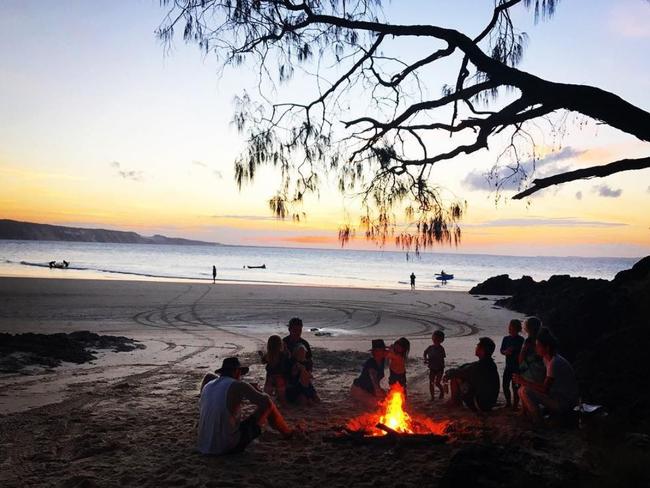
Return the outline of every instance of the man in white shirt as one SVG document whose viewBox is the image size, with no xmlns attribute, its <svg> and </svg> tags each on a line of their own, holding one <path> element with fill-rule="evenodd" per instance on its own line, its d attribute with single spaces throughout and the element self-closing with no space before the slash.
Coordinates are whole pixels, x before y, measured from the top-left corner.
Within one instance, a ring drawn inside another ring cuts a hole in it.
<svg viewBox="0 0 650 488">
<path fill-rule="evenodd" d="M 255 439 L 261 434 L 261 429 L 266 422 L 274 429 L 288 437 L 293 433 L 269 396 L 261 392 L 247 382 L 241 381 L 241 377 L 249 372 L 249 368 L 240 364 L 238 357 L 225 358 L 221 368 L 215 371 L 220 377 L 209 375 L 204 379 L 201 390 L 197 449 L 204 454 L 225 454 L 241 452 Z M 241 405 L 246 399 L 257 407 L 251 415 L 242 421 L 241 416 Z"/>
<path fill-rule="evenodd" d="M 579 392 L 577 380 L 572 366 L 567 360 L 557 353 L 557 341 L 548 329 L 541 329 L 536 340 L 536 353 L 542 357 L 546 368 L 546 376 L 543 383 L 537 383 L 527 380 L 520 375 L 513 375 L 513 381 L 520 385 L 519 394 L 524 412 L 535 422 L 539 422 L 541 418 L 540 406 L 544 407 L 553 414 L 564 414 L 570 412 L 578 403 Z"/>
</svg>

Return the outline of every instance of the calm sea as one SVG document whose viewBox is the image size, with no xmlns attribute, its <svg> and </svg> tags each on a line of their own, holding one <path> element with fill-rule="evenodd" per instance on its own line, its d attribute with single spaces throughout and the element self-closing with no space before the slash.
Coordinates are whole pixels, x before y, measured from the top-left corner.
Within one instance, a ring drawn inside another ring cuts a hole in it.
<svg viewBox="0 0 650 488">
<path fill-rule="evenodd" d="M 108 278 L 166 280 L 211 280 L 213 264 L 218 268 L 218 280 L 265 283 L 381 288 L 407 288 L 411 272 L 415 273 L 417 289 L 440 288 L 466 290 L 491 276 L 504 273 L 517 278 L 525 274 L 537 280 L 546 279 L 555 274 L 611 279 L 617 272 L 631 267 L 637 259 L 631 258 L 525 257 L 429 252 L 424 253 L 418 258 L 395 251 L 326 250 L 267 247 L 143 245 L 30 241 L 0 241 L 0 276 L 30 276 L 60 278 Z M 454 275 L 454 279 L 443 285 L 434 278 L 441 270 Z M 70 262 L 69 269 L 49 269 L 47 262 L 65 260 Z M 246 266 L 259 266 L 265 264 L 267 269 L 247 269 Z"/>
</svg>

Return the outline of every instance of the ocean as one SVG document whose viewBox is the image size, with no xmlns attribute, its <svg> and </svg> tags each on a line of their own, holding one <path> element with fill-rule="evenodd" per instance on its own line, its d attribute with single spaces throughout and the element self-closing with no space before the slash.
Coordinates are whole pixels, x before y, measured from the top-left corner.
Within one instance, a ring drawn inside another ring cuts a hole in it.
<svg viewBox="0 0 650 488">
<path fill-rule="evenodd" d="M 217 280 L 223 282 L 246 282 L 253 283 L 400 289 L 409 287 L 409 275 L 413 272 L 416 276 L 416 289 L 432 289 L 467 290 L 476 284 L 494 275 L 508 274 L 515 279 L 527 274 L 537 280 L 547 279 L 555 274 L 611 279 L 621 270 L 630 268 L 638 259 L 632 258 L 532 257 L 471 254 L 434 250 L 421 253 L 419 257 L 400 251 L 337 250 L 271 247 L 159 245 L 29 241 L 6 241 L 0 241 L 0 276 L 26 276 L 60 278 L 72 278 L 212 281 L 212 265 L 217 267 Z M 49 269 L 48 261 L 69 261 L 69 269 Z M 436 280 L 436 273 L 443 271 L 455 277 L 444 284 Z M 250 269 L 246 267 L 266 265 L 266 269 Z"/>
</svg>

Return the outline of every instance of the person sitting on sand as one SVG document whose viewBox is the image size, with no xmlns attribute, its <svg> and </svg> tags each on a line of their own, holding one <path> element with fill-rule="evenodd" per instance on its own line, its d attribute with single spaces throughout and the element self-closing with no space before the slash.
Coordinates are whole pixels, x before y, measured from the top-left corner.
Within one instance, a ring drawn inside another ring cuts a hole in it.
<svg viewBox="0 0 650 488">
<path fill-rule="evenodd" d="M 283 338 L 283 340 L 289 353 L 293 354 L 295 348 L 299 345 L 303 345 L 307 349 L 306 359 L 307 369 L 312 372 L 313 366 L 312 350 L 309 343 L 301 337 L 303 329 L 303 321 L 297 317 L 293 317 L 288 324 L 289 335 Z"/>
<path fill-rule="evenodd" d="M 364 362 L 360 376 L 354 380 L 351 389 L 351 395 L 353 399 L 361 404 L 365 407 L 371 409 L 376 407 L 378 402 L 382 401 L 386 397 L 386 392 L 382 389 L 380 384 L 385 374 L 385 359 L 388 352 L 383 339 L 376 339 L 372 341 L 371 357 Z"/>
<path fill-rule="evenodd" d="M 536 340 L 536 351 L 543 359 L 546 369 L 546 376 L 543 383 L 532 382 L 519 375 L 514 375 L 514 380 L 520 384 L 519 394 L 522 404 L 523 413 L 536 423 L 541 421 L 540 405 L 546 408 L 551 414 L 562 415 L 569 413 L 578 404 L 579 396 L 579 389 L 574 371 L 570 363 L 563 357 L 557 353 L 557 340 L 549 330 L 544 328 L 540 330 Z"/>
<path fill-rule="evenodd" d="M 393 385 L 395 383 L 400 383 L 406 392 L 407 385 L 406 374 L 406 364 L 410 347 L 410 342 L 404 336 L 396 341 L 390 348 L 387 357 L 389 364 L 389 385 Z"/>
<path fill-rule="evenodd" d="M 523 378 L 534 383 L 542 383 L 545 377 L 546 371 L 542 358 L 536 352 L 536 340 L 538 332 L 542 327 L 542 323 L 540 319 L 536 317 L 528 317 L 524 323 L 524 330 L 527 336 L 521 349 L 518 360 L 520 373 Z"/>
<path fill-rule="evenodd" d="M 447 371 L 444 377 L 445 381 L 450 381 L 451 398 L 449 402 L 449 406 L 459 406 L 463 403 L 472 410 L 490 411 L 496 403 L 500 387 L 500 380 L 496 365 L 492 357 L 496 347 L 494 341 L 487 337 L 481 337 L 476 347 L 475 354 L 480 360 L 472 363 L 468 363 Z"/>
<path fill-rule="evenodd" d="M 204 454 L 225 454 L 241 452 L 255 439 L 261 434 L 262 427 L 268 422 L 271 427 L 286 437 L 290 437 L 293 432 L 269 396 L 259 391 L 249 383 L 241 381 L 241 377 L 248 373 L 249 368 L 241 365 L 237 357 L 224 358 L 222 367 L 214 372 L 220 376 L 206 375 L 201 388 L 197 449 Z M 244 400 L 247 400 L 258 408 L 242 422 L 241 417 L 241 407 Z"/>
<path fill-rule="evenodd" d="M 289 378 L 289 382 L 286 391 L 286 396 L 288 401 L 302 405 L 310 405 L 321 401 L 313 385 L 313 376 L 307 365 L 307 350 L 305 346 L 301 344 L 295 348 L 292 357 Z"/>
<path fill-rule="evenodd" d="M 285 345 L 280 336 L 273 335 L 268 338 L 266 354 L 260 352 L 262 363 L 266 365 L 266 376 L 264 388 L 265 393 L 270 395 L 274 393 L 282 406 L 286 403 L 286 386 L 290 368 L 290 357 Z"/>
<path fill-rule="evenodd" d="M 516 410 L 518 407 L 519 399 L 517 391 L 518 387 L 516 383 L 512 383 L 513 374 L 519 374 L 519 364 L 518 360 L 520 352 L 524 342 L 524 338 L 520 334 L 522 327 L 521 320 L 513 319 L 509 321 L 508 330 L 508 336 L 503 337 L 500 349 L 501 354 L 505 356 L 505 366 L 502 379 L 502 384 L 504 396 L 506 400 L 506 407 L 512 407 Z M 511 383 L 512 385 L 512 396 L 511 393 Z"/>
<path fill-rule="evenodd" d="M 429 389 L 432 401 L 435 399 L 435 387 L 437 386 L 439 390 L 439 399 L 444 399 L 444 390 L 441 381 L 443 376 L 445 364 L 445 359 L 446 355 L 445 350 L 442 344 L 445 338 L 444 332 L 441 330 L 436 330 L 432 335 L 432 342 L 434 343 L 426 348 L 423 355 L 425 361 L 429 368 Z"/>
</svg>

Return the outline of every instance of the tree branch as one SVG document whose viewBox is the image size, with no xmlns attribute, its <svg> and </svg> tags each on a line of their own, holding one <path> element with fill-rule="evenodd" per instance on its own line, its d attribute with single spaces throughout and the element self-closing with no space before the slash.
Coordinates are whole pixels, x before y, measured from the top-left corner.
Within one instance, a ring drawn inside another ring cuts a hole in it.
<svg viewBox="0 0 650 488">
<path fill-rule="evenodd" d="M 545 188 L 556 185 L 581 179 L 585 179 L 597 177 L 602 178 L 620 172 L 650 168 L 650 157 L 636 159 L 627 159 L 621 160 L 604 165 L 593 166 L 559 174 L 544 178 L 535 179 L 532 183 L 531 187 L 519 193 L 511 198 L 519 200 L 529 196 Z"/>
</svg>

